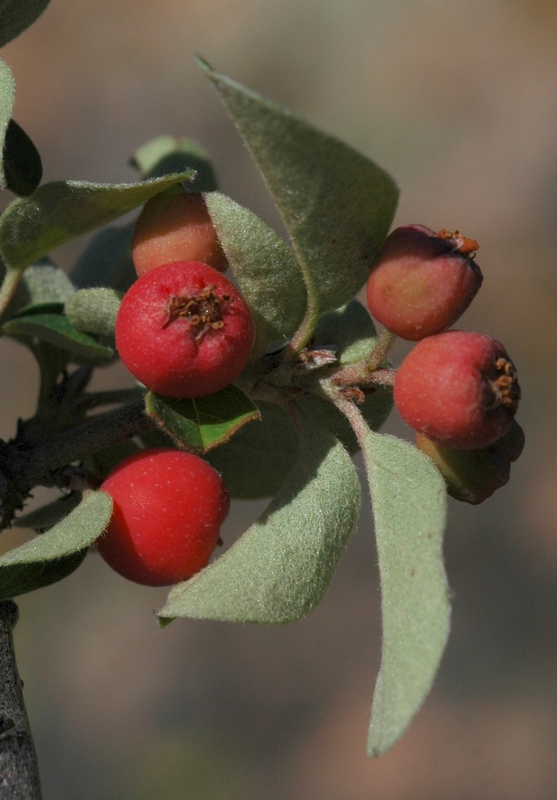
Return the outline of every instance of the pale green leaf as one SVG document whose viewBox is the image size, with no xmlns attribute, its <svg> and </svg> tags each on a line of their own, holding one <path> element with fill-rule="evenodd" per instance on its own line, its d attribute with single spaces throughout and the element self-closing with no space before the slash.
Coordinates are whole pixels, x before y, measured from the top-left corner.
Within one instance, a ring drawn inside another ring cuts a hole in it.
<svg viewBox="0 0 557 800">
<path fill-rule="evenodd" d="M 57 499 L 41 507 L 14 519 L 11 524 L 15 527 L 28 528 L 41 532 L 51 528 L 62 520 L 75 508 L 81 503 L 82 497 L 79 492 L 73 492 Z"/>
<path fill-rule="evenodd" d="M 213 83 L 248 147 L 267 184 L 281 214 L 303 269 L 312 304 L 323 312 L 337 308 L 350 300 L 366 281 L 372 264 L 387 235 L 397 205 L 398 191 L 391 177 L 371 161 L 338 139 L 321 131 L 299 117 L 212 69 L 205 61 L 198 59 L 199 64 Z"/>
<path fill-rule="evenodd" d="M 364 453 L 372 500 L 381 583 L 383 640 L 381 665 L 374 694 L 368 744 L 368 754 L 374 758 L 389 750 L 405 732 L 430 690 L 439 666 L 449 633 L 450 621 L 449 593 L 443 559 L 442 547 L 446 516 L 446 493 L 443 480 L 430 460 L 409 443 L 397 438 L 367 431 Z"/>
<path fill-rule="evenodd" d="M 63 270 L 53 264 L 47 257 L 27 268 L 21 279 L 4 315 L 4 321 L 17 314 L 24 314 L 29 310 L 42 306 L 63 304 L 75 293 L 75 288 Z"/>
<path fill-rule="evenodd" d="M 78 330 L 103 337 L 110 337 L 114 335 L 114 328 L 117 315 L 121 303 L 122 295 L 113 289 L 99 287 L 78 290 L 65 302 L 65 313 L 69 320 Z"/>
<path fill-rule="evenodd" d="M 194 176 L 190 171 L 162 178 L 131 184 L 97 184 L 82 182 L 57 182 L 44 184 L 29 198 L 19 198 L 12 202 L 0 217 L 0 251 L 7 264 L 13 269 L 21 269 L 65 243 L 94 229 L 106 224 L 145 202 L 151 197 L 177 183 L 189 180 Z"/>
<path fill-rule="evenodd" d="M 326 432 L 305 419 L 300 435 L 300 453 L 296 465 L 267 510 L 224 555 L 204 570 L 172 590 L 159 616 L 165 620 L 179 616 L 234 621 L 280 624 L 299 619 L 310 611 L 321 599 L 330 581 L 348 538 L 356 523 L 360 506 L 360 487 L 354 466 L 346 450 Z"/>
<path fill-rule="evenodd" d="M 0 599 L 3 600 L 53 583 L 69 574 L 80 564 L 86 554 L 86 550 L 104 531 L 110 519 L 112 511 L 112 501 L 109 495 L 104 492 L 90 492 L 84 496 L 81 503 L 53 528 L 17 548 L 6 553 L 0 557 Z"/>
<path fill-rule="evenodd" d="M 241 290 L 253 314 L 257 332 L 254 354 L 261 354 L 268 343 L 283 341 L 290 338 L 295 333 L 303 318 L 307 301 L 307 294 L 301 269 L 291 249 L 257 216 L 221 193 L 213 192 L 206 196 L 207 207 L 228 261 Z"/>
<path fill-rule="evenodd" d="M 41 15 L 48 5 L 51 0 L 0 0 L 0 48 L 17 37 L 26 29 Z"/>
</svg>

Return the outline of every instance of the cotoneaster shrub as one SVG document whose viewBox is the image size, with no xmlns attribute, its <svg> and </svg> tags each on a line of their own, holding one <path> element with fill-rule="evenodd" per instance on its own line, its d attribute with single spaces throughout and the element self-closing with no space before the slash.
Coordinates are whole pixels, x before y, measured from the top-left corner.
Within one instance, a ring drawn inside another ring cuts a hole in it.
<svg viewBox="0 0 557 800">
<path fill-rule="evenodd" d="M 252 212 L 219 191 L 208 155 L 190 139 L 162 136 L 138 148 L 131 161 L 140 173 L 132 184 L 41 183 L 40 156 L 13 120 L 14 85 L 10 69 L 0 61 L 0 130 L 3 158 L 2 186 L 19 195 L 0 216 L 0 254 L 6 267 L 0 289 L 0 330 L 34 353 L 41 375 L 37 411 L 31 419 L 19 420 L 13 440 L 0 443 L 0 494 L 3 527 L 22 524 L 41 535 L 0 557 L 0 599 L 6 600 L 58 581 L 77 570 L 96 542 L 101 555 L 124 576 L 146 584 L 174 583 L 156 618 L 163 627 L 179 617 L 278 625 L 300 619 L 320 602 L 359 517 L 362 485 L 351 456 L 361 450 L 372 505 L 382 597 L 382 650 L 380 676 L 373 701 L 367 748 L 373 758 L 389 750 L 407 729 L 431 689 L 450 633 L 450 595 L 442 557 L 448 494 L 477 503 L 507 481 L 509 464 L 518 457 L 524 441 L 514 422 L 520 394 L 516 370 L 503 345 L 485 334 L 448 330 L 478 291 L 482 276 L 472 257 L 478 244 L 457 234 L 410 224 L 389 235 L 399 196 L 394 180 L 366 156 L 197 60 L 217 91 L 262 174 L 284 223 L 288 244 Z M 208 563 L 228 508 L 227 483 L 232 498 L 269 497 L 269 506 L 225 553 Z M 113 363 L 119 356 L 138 381 L 134 386 L 94 392 L 89 385 L 96 368 Z M 68 276 L 52 260 L 51 249 L 99 228 Z M 394 402 L 408 424 L 434 444 L 434 449 L 379 432 Z M 33 21 L 47 4 L 10 4 L 7 34 L 6 42 Z M 59 496 L 43 508 L 21 514 L 34 486 L 59 488 Z M 397 335 L 417 343 L 398 369 L 388 358 Z M 144 205 L 136 226 L 112 226 L 113 220 Z M 22 697 L 15 668 L 1 677 Z M 14 753 L 12 774 L 20 777 L 28 761 Z M 366 286 L 372 317 L 355 295 Z M 378 335 L 372 315 L 386 327 Z M 220 476 L 204 459 L 219 463 Z M 0 705 L 3 720 L 14 713 Z M 40 796 L 23 788 L 20 796 Z M 231 280 L 220 273 L 228 264 Z M 196 213 L 202 228 L 191 226 Z"/>
</svg>

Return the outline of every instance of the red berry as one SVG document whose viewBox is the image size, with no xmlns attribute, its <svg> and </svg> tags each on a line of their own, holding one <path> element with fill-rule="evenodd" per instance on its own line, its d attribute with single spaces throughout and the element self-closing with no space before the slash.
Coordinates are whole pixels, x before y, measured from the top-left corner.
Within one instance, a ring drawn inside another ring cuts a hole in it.
<svg viewBox="0 0 557 800">
<path fill-rule="evenodd" d="M 228 266 L 227 260 L 219 241 L 202 195 L 198 193 L 190 194 L 180 189 L 174 188 L 151 198 L 145 205 L 136 223 L 131 244 L 133 261 L 136 271 L 139 276 L 161 265 L 174 261 L 197 261 L 208 264 L 221 272 L 225 272 Z"/>
<path fill-rule="evenodd" d="M 520 390 L 514 365 L 502 344 L 489 336 L 472 332 L 450 331 L 421 340 L 406 357 L 397 371 L 394 388 L 394 402 L 401 416 L 412 428 L 445 447 L 455 449 L 473 449 L 486 447 L 503 436 L 509 428 L 515 415 L 520 397 Z"/>
<path fill-rule="evenodd" d="M 448 492 L 455 499 L 472 504 L 479 504 L 508 482 L 510 475 L 511 463 L 517 460 L 523 450 L 525 439 L 523 430 L 515 419 L 505 436 L 484 448 L 468 450 L 456 450 L 443 447 L 435 443 L 422 434 L 416 434 L 416 441 L 418 448 L 432 458 L 445 480 Z"/>
<path fill-rule="evenodd" d="M 389 330 L 406 340 L 416 341 L 445 330 L 453 324 L 466 309 L 480 288 L 483 278 L 481 271 L 470 255 L 478 248 L 477 242 L 463 238 L 458 232 L 452 233 L 444 230 L 437 233 L 427 227 L 419 225 L 409 225 L 396 229 L 388 236 L 368 278 L 367 289 L 367 303 L 372 316 Z"/>
<path fill-rule="evenodd" d="M 169 585 L 187 579 L 207 565 L 218 540 L 220 527 L 227 515 L 229 508 L 229 496 L 224 483 L 215 469 L 197 455 L 168 448 L 154 448 L 131 455 L 115 467 L 101 486 L 113 499 L 113 514 L 105 532 L 97 541 L 97 547 L 104 560 L 120 575 L 137 583 L 153 586 Z"/>
<path fill-rule="evenodd" d="M 135 282 L 123 298 L 115 324 L 116 347 L 123 362 L 132 374 L 149 389 L 170 397 L 189 398 L 213 394 L 233 382 L 243 370 L 249 358 L 254 338 L 254 325 L 248 306 L 237 289 L 228 279 L 208 265 L 197 262 L 173 262 L 146 273 Z"/>
</svg>

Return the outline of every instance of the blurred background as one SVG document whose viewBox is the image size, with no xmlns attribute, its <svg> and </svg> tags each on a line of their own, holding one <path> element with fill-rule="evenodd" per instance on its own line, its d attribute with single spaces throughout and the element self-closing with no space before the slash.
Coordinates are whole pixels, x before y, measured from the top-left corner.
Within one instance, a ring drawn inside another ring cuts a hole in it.
<svg viewBox="0 0 557 800">
<path fill-rule="evenodd" d="M 508 485 L 479 508 L 451 502 L 445 549 L 454 610 L 452 637 L 433 691 L 402 742 L 377 762 L 365 759 L 365 740 L 380 646 L 378 583 L 369 503 L 323 603 L 306 620 L 278 629 L 179 620 L 160 631 L 153 615 L 167 593 L 126 583 L 93 555 L 65 582 L 21 598 L 16 646 L 47 799 L 164 800 L 547 800 L 557 795 L 557 458 L 555 453 L 557 250 L 557 3 L 553 0 L 188 0 L 53 0 L 43 17 L 1 54 L 14 71 L 17 88 L 15 116 L 40 148 L 46 180 L 135 181 L 128 159 L 138 145 L 160 133 L 195 137 L 212 153 L 223 191 L 278 226 L 272 203 L 214 92 L 191 61 L 197 51 L 216 67 L 347 141 L 390 171 L 403 190 L 396 224 L 415 222 L 458 230 L 480 242 L 478 261 L 485 275 L 483 289 L 458 326 L 490 333 L 503 341 L 517 364 L 524 394 L 519 416 L 528 443 Z M 3 340 L 0 356 L 3 383 L 0 437 L 12 437 L 17 417 L 33 414 L 37 374 L 32 358 L 17 344 Z M 223 535 L 229 540 L 247 527 L 263 506 L 243 503 L 234 508 Z M 128 385 L 125 370 L 112 367 L 99 376 L 98 385 Z M 67 268 L 85 243 L 77 241 L 54 255 Z M 394 415 L 385 430 L 411 437 Z M 17 531 L 3 534 L 4 549 L 19 542 Z"/>
</svg>

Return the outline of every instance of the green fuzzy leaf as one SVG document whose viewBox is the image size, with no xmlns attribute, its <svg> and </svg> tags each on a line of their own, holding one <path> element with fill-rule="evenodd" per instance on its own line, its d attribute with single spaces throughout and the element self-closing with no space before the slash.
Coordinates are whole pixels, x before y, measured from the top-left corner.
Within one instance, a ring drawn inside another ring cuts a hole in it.
<svg viewBox="0 0 557 800">
<path fill-rule="evenodd" d="M 112 348 L 101 345 L 91 336 L 78 330 L 65 315 L 54 313 L 31 313 L 25 316 L 18 316 L 14 317 L 2 326 L 1 330 L 5 335 L 34 337 L 71 353 L 71 360 L 77 363 L 99 363 L 109 360 L 115 356 Z"/>
<path fill-rule="evenodd" d="M 13 520 L 12 524 L 16 527 L 27 528 L 42 532 L 51 528 L 65 518 L 81 501 L 82 497 L 79 492 L 73 492 L 70 494 L 59 498 L 37 509 L 23 515 Z"/>
<path fill-rule="evenodd" d="M 231 440 L 206 454 L 206 458 L 222 475 L 232 498 L 241 499 L 254 499 L 271 497 L 277 493 L 296 461 L 298 448 L 298 437 L 291 416 L 275 404 L 263 401 L 257 401 L 262 419 L 242 428 Z M 316 396 L 300 396 L 296 402 L 305 414 L 313 419 L 315 423 L 337 437 L 351 454 L 356 453 L 359 448 L 354 432 L 343 414 L 331 402 Z M 388 388 L 381 388 L 368 396 L 359 408 L 370 427 L 378 431 L 392 410 L 392 391 Z"/>
<path fill-rule="evenodd" d="M 311 346 L 317 348 L 334 345 L 338 361 L 342 366 L 356 363 L 368 356 L 372 351 L 376 343 L 377 335 L 373 321 L 369 313 L 358 300 L 352 299 L 347 305 L 323 315 L 320 319 Z"/>
<path fill-rule="evenodd" d="M 19 196 L 26 197 L 32 194 L 40 183 L 42 176 L 42 164 L 40 154 L 32 141 L 25 131 L 16 123 L 14 119 L 10 119 L 6 132 L 3 149 L 3 170 L 5 187 Z"/>
<path fill-rule="evenodd" d="M 116 318 L 122 299 L 121 294 L 112 289 L 99 287 L 79 290 L 68 299 L 65 305 L 65 312 L 69 320 L 78 330 L 103 337 L 113 337 Z"/>
<path fill-rule="evenodd" d="M 90 492 L 84 496 L 80 505 L 48 532 L 37 537 L 0 557 L 0 601 L 56 582 L 76 569 L 86 555 L 87 549 L 104 531 L 110 519 L 112 511 L 112 501 L 109 495 L 104 492 Z"/>
<path fill-rule="evenodd" d="M 48 5 L 51 0 L 0 0 L 0 48 L 17 37 L 26 29 L 41 15 Z"/>
<path fill-rule="evenodd" d="M 163 135 L 155 138 L 146 143 L 136 150 L 131 160 L 131 164 L 141 172 L 143 179 L 148 179 L 182 171 L 189 168 L 196 170 L 196 176 L 186 189 L 190 192 L 206 192 L 213 191 L 218 188 L 215 174 L 208 154 L 198 143 L 191 139 L 183 137 L 179 138 Z"/>
<path fill-rule="evenodd" d="M 224 555 L 204 570 L 172 590 L 159 616 L 165 620 L 179 616 L 209 619 L 274 624 L 286 623 L 303 617 L 320 601 L 330 581 L 348 538 L 356 523 L 360 506 L 360 488 L 355 469 L 346 450 L 326 432 L 304 418 L 300 438 L 300 452 L 297 464 L 267 510 Z"/>
<path fill-rule="evenodd" d="M 381 581 L 383 641 L 381 666 L 374 694 L 368 744 L 368 754 L 374 758 L 388 751 L 405 732 L 430 690 L 439 666 L 449 633 L 450 621 L 449 593 L 443 559 L 442 546 L 446 517 L 446 493 L 443 480 L 430 460 L 409 443 L 394 437 L 367 431 L 364 455 L 371 492 Z"/>
<path fill-rule="evenodd" d="M 109 287 L 121 292 L 127 291 L 137 278 L 131 254 L 131 241 L 135 222 L 124 226 L 110 226 L 98 232 L 91 240 L 74 265 L 70 273 L 71 281 L 80 289 L 86 288 Z"/>
<path fill-rule="evenodd" d="M 149 391 L 146 396 L 146 409 L 148 414 L 154 418 L 159 426 L 174 439 L 178 446 L 197 453 L 204 453 L 222 443 L 226 442 L 248 422 L 258 419 L 260 415 L 258 409 L 244 392 L 234 385 L 230 385 L 218 393 L 203 397 L 188 399 L 177 399 L 165 397 Z"/>
<path fill-rule="evenodd" d="M 256 356 L 262 354 L 269 343 L 283 341 L 290 338 L 298 328 L 303 318 L 307 301 L 307 294 L 301 269 L 291 249 L 258 217 L 221 193 L 213 192 L 206 196 L 207 207 L 221 243 L 244 297 L 250 306 L 256 326 L 257 336 L 253 352 Z"/>
<path fill-rule="evenodd" d="M 23 314 L 32 309 L 53 305 L 62 307 L 68 298 L 75 292 L 75 288 L 65 272 L 58 267 L 48 258 L 44 258 L 26 269 L 4 314 L 4 320 L 8 319 L 16 314 Z"/>
<path fill-rule="evenodd" d="M 180 174 L 133 184 L 97 184 L 82 182 L 56 182 L 44 184 L 29 198 L 20 198 L 12 202 L 0 217 L 0 251 L 7 264 L 13 269 L 22 269 L 56 248 L 75 238 L 104 225 L 146 201 L 151 197 L 177 183 L 190 180 L 194 174 L 189 171 Z"/>
<path fill-rule="evenodd" d="M 312 305 L 322 312 L 335 309 L 350 300 L 366 281 L 372 264 L 388 233 L 397 204 L 398 191 L 390 176 L 368 159 L 337 139 L 321 131 L 295 115 L 214 70 L 203 59 L 198 59 L 199 64 L 213 83 L 263 175 L 291 237 L 302 267 Z"/>
</svg>

